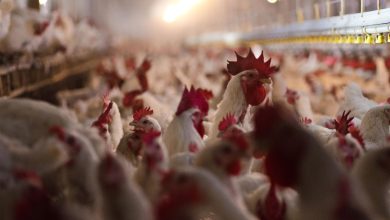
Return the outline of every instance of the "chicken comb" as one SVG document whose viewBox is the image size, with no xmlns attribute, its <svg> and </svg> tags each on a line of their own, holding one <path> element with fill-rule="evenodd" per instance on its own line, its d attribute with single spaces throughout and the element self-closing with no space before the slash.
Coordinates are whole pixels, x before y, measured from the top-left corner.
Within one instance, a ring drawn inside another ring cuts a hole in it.
<svg viewBox="0 0 390 220">
<path fill-rule="evenodd" d="M 352 112 L 350 111 L 347 112 L 343 111 L 342 115 L 339 119 L 335 119 L 334 122 L 336 131 L 344 135 L 348 134 L 348 128 L 352 126 L 353 125 L 352 121 L 354 117 L 353 116 L 349 118 L 349 114 Z"/>
<path fill-rule="evenodd" d="M 109 114 L 112 108 L 113 104 L 113 103 L 111 100 L 107 107 L 104 111 L 99 117 L 98 119 L 100 123 L 106 124 L 110 123 L 110 121 L 111 119 Z"/>
<path fill-rule="evenodd" d="M 231 126 L 236 124 L 237 123 L 237 119 L 236 118 L 233 114 L 229 113 L 220 121 L 220 122 L 218 126 L 219 131 L 223 131 L 230 127 Z"/>
<path fill-rule="evenodd" d="M 122 100 L 122 102 L 123 106 L 127 107 L 131 107 L 132 106 L 134 101 L 137 96 L 143 93 L 143 91 L 139 90 L 134 90 L 132 91 L 126 92 Z"/>
<path fill-rule="evenodd" d="M 105 129 L 104 125 L 110 123 L 111 119 L 111 117 L 109 113 L 112 108 L 113 104 L 112 100 L 104 111 L 98 118 L 97 120 L 93 122 L 92 126 L 95 127 L 97 127 L 99 131 L 99 133 L 103 138 L 106 131 L 106 127 Z"/>
<path fill-rule="evenodd" d="M 110 91 L 108 89 L 107 91 L 103 93 L 102 97 L 103 105 L 103 110 L 107 108 L 111 100 L 109 99 L 109 95 Z"/>
<path fill-rule="evenodd" d="M 152 115 L 153 114 L 153 110 L 149 107 L 144 107 L 146 108 L 143 108 L 137 111 L 133 114 L 133 119 L 134 121 L 138 121 L 142 119 L 144 117 L 148 115 Z"/>
<path fill-rule="evenodd" d="M 204 114 L 202 115 L 207 115 L 209 107 L 207 102 L 203 94 L 197 90 L 196 91 L 192 85 L 189 91 L 186 87 L 184 90 L 177 110 L 176 115 L 179 115 L 185 111 L 191 108 L 197 108 Z"/>
<path fill-rule="evenodd" d="M 143 143 L 149 144 L 158 137 L 161 136 L 161 132 L 156 131 L 152 130 L 152 131 L 147 132 L 142 135 L 142 139 Z"/>
<path fill-rule="evenodd" d="M 140 111 L 139 110 L 144 108 L 144 101 L 141 99 L 136 99 L 133 101 L 132 110 L 134 112 Z"/>
<path fill-rule="evenodd" d="M 213 98 L 214 96 L 212 91 L 210 90 L 198 88 L 197 91 L 201 93 L 207 101 L 208 100 L 209 100 Z"/>
<path fill-rule="evenodd" d="M 139 66 L 140 70 L 144 71 L 148 71 L 151 67 L 151 61 L 149 59 L 145 58 L 141 64 L 140 68 Z"/>
<path fill-rule="evenodd" d="M 276 68 L 273 66 L 271 66 L 271 58 L 267 61 L 264 60 L 264 57 L 263 50 L 259 58 L 256 58 L 252 50 L 250 49 L 248 54 L 246 58 L 241 56 L 236 52 L 235 52 L 237 59 L 237 61 L 228 61 L 227 68 L 228 72 L 232 75 L 236 75 L 243 71 L 255 69 L 262 77 L 267 78 L 269 77 L 276 72 Z"/>
<path fill-rule="evenodd" d="M 145 58 L 142 63 L 140 67 L 139 67 L 137 71 L 136 76 L 142 88 L 142 91 L 144 91 L 148 90 L 149 87 L 146 73 L 151 67 L 151 62 L 147 59 Z"/>
<path fill-rule="evenodd" d="M 129 57 L 125 59 L 125 65 L 128 70 L 134 70 L 136 66 L 135 62 L 135 58 L 133 57 Z"/>
</svg>

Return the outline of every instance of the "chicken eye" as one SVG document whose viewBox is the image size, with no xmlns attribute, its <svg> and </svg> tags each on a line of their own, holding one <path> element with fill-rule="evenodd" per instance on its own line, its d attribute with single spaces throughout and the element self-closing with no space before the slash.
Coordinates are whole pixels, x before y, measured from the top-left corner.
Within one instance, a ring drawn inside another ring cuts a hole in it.
<svg viewBox="0 0 390 220">
<path fill-rule="evenodd" d="M 146 125 L 147 123 L 148 125 L 148 121 L 144 120 L 142 123 Z"/>
</svg>

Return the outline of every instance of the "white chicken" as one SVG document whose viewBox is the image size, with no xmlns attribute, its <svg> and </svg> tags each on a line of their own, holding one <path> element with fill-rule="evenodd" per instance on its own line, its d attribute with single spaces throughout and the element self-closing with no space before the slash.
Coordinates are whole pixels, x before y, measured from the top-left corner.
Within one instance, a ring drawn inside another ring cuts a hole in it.
<svg viewBox="0 0 390 220">
<path fill-rule="evenodd" d="M 355 166 L 352 171 L 352 176 L 355 178 L 361 192 L 367 200 L 367 205 L 369 205 L 372 211 L 376 213 L 383 219 L 389 219 L 390 217 L 389 207 L 390 207 L 388 190 L 389 190 L 390 177 L 389 172 L 390 166 L 389 162 L 390 156 L 390 149 L 387 145 L 380 148 L 371 150 L 364 156 L 359 160 Z"/>
<path fill-rule="evenodd" d="M 386 144 L 388 140 L 387 139 L 389 135 L 390 113 L 390 104 L 385 105 L 371 108 L 365 114 L 362 120 L 360 128 L 365 145 L 368 151 L 372 149 L 377 148 Z"/>
<path fill-rule="evenodd" d="M 237 62 L 229 61 L 227 67 L 229 73 L 233 75 L 228 84 L 222 100 L 219 104 L 213 120 L 213 124 L 210 133 L 210 137 L 215 137 L 218 133 L 218 126 L 221 120 L 229 113 L 233 114 L 238 119 L 239 123 L 242 123 L 245 117 L 249 105 L 251 106 L 255 106 L 259 105 L 265 101 L 266 97 L 271 95 L 270 91 L 266 89 L 271 88 L 272 81 L 270 77 L 276 70 L 275 67 L 271 67 L 271 59 L 265 62 L 263 54 L 261 54 L 259 58 L 256 58 L 251 49 L 246 57 L 242 57 L 236 53 L 237 58 Z"/>
<path fill-rule="evenodd" d="M 157 120 L 152 116 L 153 110 L 148 107 L 136 111 L 133 115 L 133 120 L 129 125 L 134 127 L 133 132 L 128 133 L 123 136 L 116 150 L 117 153 L 122 155 L 130 162 L 135 166 L 138 166 L 143 150 L 142 136 L 146 133 L 154 131 L 157 132 L 162 132 L 161 128 Z"/>
<path fill-rule="evenodd" d="M 195 90 L 192 86 L 190 90 L 186 88 L 184 89 L 182 97 L 177 109 L 176 113 L 173 119 L 167 128 L 163 137 L 163 139 L 168 149 L 170 157 L 178 153 L 196 152 L 205 146 L 202 139 L 205 132 L 203 125 L 203 118 L 207 115 L 209 107 L 207 102 L 202 93 L 198 90 Z"/>
<path fill-rule="evenodd" d="M 92 126 L 96 127 L 99 131 L 100 135 L 107 140 L 107 143 L 111 146 L 112 146 L 113 151 L 115 151 L 119 144 L 121 139 L 123 136 L 123 128 L 122 121 L 118 106 L 117 106 L 115 102 L 105 99 L 103 105 L 103 111 L 96 121 L 94 122 L 93 122 Z"/>
<path fill-rule="evenodd" d="M 240 219 L 245 220 L 252 220 L 257 219 L 247 211 L 236 206 L 235 202 L 231 200 L 228 192 L 225 187 L 221 187 L 221 182 L 209 172 L 199 169 L 187 167 L 188 168 L 177 168 L 166 175 L 162 183 L 163 185 L 163 190 L 159 201 L 156 206 L 156 220 L 163 220 L 196 219 L 205 215 L 204 213 L 210 211 L 214 213 L 218 219 L 232 220 Z"/>
<path fill-rule="evenodd" d="M 363 119 L 364 114 L 370 109 L 378 105 L 377 103 L 364 97 L 362 91 L 358 85 L 354 83 L 350 83 L 345 87 L 344 94 L 344 99 L 340 104 L 339 111 L 338 109 L 337 115 L 341 115 L 344 111 L 346 112 L 351 111 L 351 116 L 355 117 L 359 119 Z"/>
<path fill-rule="evenodd" d="M 155 202 L 158 197 L 161 187 L 160 183 L 162 179 L 163 175 L 168 169 L 169 160 L 167 150 L 165 146 L 162 141 L 161 134 L 160 132 L 153 130 L 145 132 L 142 136 L 143 147 L 144 149 L 142 153 L 142 159 L 141 163 L 136 171 L 134 175 L 135 180 L 142 189 L 146 196 L 151 202 Z"/>
<path fill-rule="evenodd" d="M 100 189 L 103 202 L 103 207 L 104 219 L 111 220 L 121 220 L 142 219 L 149 220 L 153 219 L 152 210 L 150 204 L 130 176 L 130 174 L 125 162 L 121 160 L 122 159 L 108 153 L 98 165 L 98 184 Z"/>
</svg>

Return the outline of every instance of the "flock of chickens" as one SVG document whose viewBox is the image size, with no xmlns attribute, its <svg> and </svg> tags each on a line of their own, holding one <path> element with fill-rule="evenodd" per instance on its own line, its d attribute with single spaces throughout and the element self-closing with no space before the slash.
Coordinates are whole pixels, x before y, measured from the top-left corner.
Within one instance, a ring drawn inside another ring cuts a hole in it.
<svg viewBox="0 0 390 220">
<path fill-rule="evenodd" d="M 29 9 L 18 4 L 18 1 L 10 0 L 2 0 L 0 4 L 0 50 L 3 56 L 19 53 L 38 55 L 52 55 L 57 52 L 61 52 L 68 56 L 85 55 L 86 53 L 106 49 L 107 45 L 107 36 L 98 29 L 90 22 L 86 19 L 81 19 L 77 21 L 73 19 L 65 12 L 57 10 L 48 15 L 43 14 L 36 10 Z"/>
<path fill-rule="evenodd" d="M 257 49 L 247 51 L 239 50 L 233 59 L 231 49 L 218 49 L 181 50 L 147 56 L 141 53 L 133 56 L 114 56 L 105 60 L 96 68 L 95 75 L 88 88 L 75 91 L 64 91 L 58 94 L 61 108 L 43 102 L 24 99 L 0 99 L 0 208 L 0 219 L 64 219 L 145 220 L 149 219 L 168 220 L 212 219 L 235 220 L 253 219 L 270 220 L 390 220 L 389 188 L 390 178 L 390 139 L 389 132 L 390 114 L 388 73 L 383 58 L 377 57 L 375 69 L 358 70 L 346 65 L 337 66 L 341 61 L 315 53 L 305 57 L 288 54 L 271 54 L 273 62 Z M 364 77 L 356 75 L 360 71 L 365 72 Z"/>
</svg>

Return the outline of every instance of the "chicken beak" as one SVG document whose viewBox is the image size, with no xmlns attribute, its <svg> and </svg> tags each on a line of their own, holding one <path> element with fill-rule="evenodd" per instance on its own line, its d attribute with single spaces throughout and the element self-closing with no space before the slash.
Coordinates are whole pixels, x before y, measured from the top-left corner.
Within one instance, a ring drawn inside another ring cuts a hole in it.
<svg viewBox="0 0 390 220">
<path fill-rule="evenodd" d="M 134 121 L 133 121 L 128 124 L 131 126 L 132 126 L 136 127 L 137 125 L 138 124 Z"/>
<path fill-rule="evenodd" d="M 260 79 L 260 82 L 264 84 L 270 84 L 271 83 L 271 79 L 269 78 L 264 78 Z"/>
</svg>

